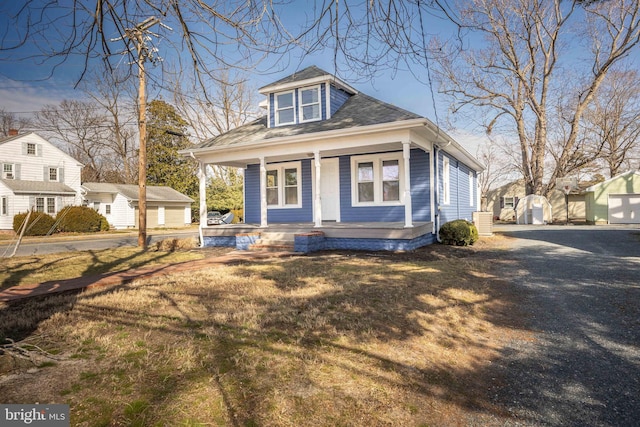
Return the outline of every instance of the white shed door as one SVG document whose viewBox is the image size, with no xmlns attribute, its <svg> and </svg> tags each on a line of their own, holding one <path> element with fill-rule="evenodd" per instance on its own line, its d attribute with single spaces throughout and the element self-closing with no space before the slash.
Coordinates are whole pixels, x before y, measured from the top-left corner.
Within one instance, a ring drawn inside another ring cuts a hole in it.
<svg viewBox="0 0 640 427">
<path fill-rule="evenodd" d="M 640 223 L 640 194 L 620 194 L 618 195 L 609 195 L 609 202 L 608 211 L 609 223 L 614 224 L 636 224 Z"/>
<path fill-rule="evenodd" d="M 164 226 L 165 224 L 165 207 L 163 206 L 159 206 L 158 209 L 158 225 L 160 226 Z"/>
</svg>

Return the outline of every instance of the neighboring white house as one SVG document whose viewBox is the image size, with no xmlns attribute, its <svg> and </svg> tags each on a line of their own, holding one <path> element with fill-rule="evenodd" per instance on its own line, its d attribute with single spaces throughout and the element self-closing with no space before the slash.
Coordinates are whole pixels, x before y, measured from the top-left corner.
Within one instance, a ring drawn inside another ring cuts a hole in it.
<svg viewBox="0 0 640 427">
<path fill-rule="evenodd" d="M 84 204 L 95 209 L 106 218 L 111 226 L 117 229 L 138 228 L 138 211 L 139 189 L 137 185 L 87 182 L 83 184 Z M 147 186 L 146 190 L 147 210 L 147 228 L 168 227 L 180 227 L 191 224 L 191 204 L 193 200 L 187 196 L 167 186 Z"/>
<path fill-rule="evenodd" d="M 11 230 L 13 226 L 13 218 L 16 214 L 27 211 L 31 208 L 55 216 L 64 206 L 80 204 L 82 200 L 81 189 L 81 172 L 83 165 L 35 133 L 19 134 L 15 131 L 11 131 L 9 136 L 0 138 L 0 230 Z"/>
</svg>

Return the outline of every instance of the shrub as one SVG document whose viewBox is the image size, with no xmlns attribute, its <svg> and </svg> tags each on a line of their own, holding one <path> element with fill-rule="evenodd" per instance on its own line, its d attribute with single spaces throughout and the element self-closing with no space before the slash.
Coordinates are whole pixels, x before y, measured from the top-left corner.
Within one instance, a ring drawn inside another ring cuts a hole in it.
<svg viewBox="0 0 640 427">
<path fill-rule="evenodd" d="M 110 228 L 108 222 L 105 217 L 100 214 L 95 210 L 89 207 L 79 206 L 69 206 L 64 208 L 57 214 L 58 228 L 61 232 L 92 232 L 105 231 Z"/>
<path fill-rule="evenodd" d="M 55 219 L 51 216 L 42 212 L 32 212 L 29 218 L 29 222 L 26 230 L 24 234 L 26 236 L 43 236 L 57 231 L 54 226 L 55 224 Z M 20 213 L 14 216 L 13 221 L 13 228 L 16 233 L 20 233 L 20 228 L 26 219 L 28 212 Z"/>
<path fill-rule="evenodd" d="M 472 245 L 479 239 L 477 227 L 471 222 L 461 219 L 448 222 L 442 225 L 439 232 L 442 243 L 452 245 L 464 246 L 468 245 Z"/>
</svg>

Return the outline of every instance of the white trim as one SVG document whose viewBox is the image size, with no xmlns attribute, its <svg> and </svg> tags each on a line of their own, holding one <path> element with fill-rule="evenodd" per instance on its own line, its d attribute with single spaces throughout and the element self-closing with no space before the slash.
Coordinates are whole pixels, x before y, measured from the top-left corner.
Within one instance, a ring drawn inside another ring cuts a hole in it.
<svg viewBox="0 0 640 427">
<path fill-rule="evenodd" d="M 331 86 L 329 82 L 325 82 L 325 100 L 326 118 L 327 120 L 331 118 Z"/>
<path fill-rule="evenodd" d="M 443 159 L 442 182 L 443 186 L 442 193 L 442 205 L 450 205 L 451 192 L 450 169 L 450 159 L 443 154 Z"/>
<path fill-rule="evenodd" d="M 296 101 L 295 90 L 289 90 L 291 91 L 286 91 L 274 93 L 274 120 L 275 126 L 280 126 L 294 124 L 296 123 Z M 291 94 L 291 99 L 292 105 L 282 108 L 287 110 L 291 109 L 293 113 L 292 121 L 284 122 L 280 122 L 278 113 L 280 109 L 278 105 L 278 96 L 288 95 L 286 94 Z"/>
<path fill-rule="evenodd" d="M 298 113 L 299 123 L 305 123 L 309 122 L 318 121 L 322 119 L 322 112 L 321 85 L 316 85 L 314 86 L 310 86 L 302 87 L 298 89 Z M 317 97 L 317 102 L 309 104 L 303 104 L 302 99 L 302 91 L 308 91 L 316 89 Z M 304 120 L 304 113 L 303 108 L 306 106 L 311 106 L 316 104 L 318 105 L 318 117 Z"/>
<path fill-rule="evenodd" d="M 2 167 L 1 176 L 4 179 L 8 179 L 15 180 L 16 178 L 16 166 L 15 168 L 16 163 L 1 163 Z M 5 171 L 5 165 L 11 166 L 11 171 Z"/>
<path fill-rule="evenodd" d="M 473 182 L 474 184 L 474 178 L 473 171 L 469 170 L 469 184 L 470 200 L 469 198 L 470 207 L 473 207 L 475 198 L 474 197 L 474 187 Z"/>
<path fill-rule="evenodd" d="M 268 171 L 277 171 L 277 181 L 276 186 L 278 193 L 278 204 L 267 204 L 267 209 L 285 209 L 302 208 L 302 186 L 301 161 L 295 162 L 266 164 L 265 177 Z M 286 187 L 285 182 L 285 170 L 289 169 L 296 169 L 296 175 L 297 181 L 296 185 L 297 193 L 297 204 L 285 204 L 285 198 L 286 194 L 285 191 Z M 266 202 L 266 196 L 267 182 L 265 178 L 265 202 Z"/>
<path fill-rule="evenodd" d="M 305 86 L 324 83 L 331 83 L 335 86 L 342 89 L 351 94 L 357 94 L 358 91 L 344 82 L 327 73 L 326 75 L 320 76 L 313 78 L 274 85 L 273 84 L 262 87 L 258 91 L 259 93 L 264 94 L 272 93 L 294 89 Z"/>
<path fill-rule="evenodd" d="M 393 152 L 381 154 L 357 156 L 351 156 L 351 175 L 352 197 L 352 207 L 377 206 L 402 206 L 405 202 L 404 198 L 405 186 L 405 176 L 403 156 L 403 152 Z M 383 173 L 382 169 L 383 161 L 394 160 L 398 161 L 399 200 L 393 201 L 383 201 Z M 360 202 L 358 191 L 358 163 L 373 163 L 373 184 L 374 200 L 371 202 Z"/>
<path fill-rule="evenodd" d="M 405 221 L 405 228 L 409 228 L 413 227 L 412 220 L 412 202 L 411 191 L 410 168 L 410 155 L 411 145 L 409 141 L 403 141 L 403 151 L 404 171 L 404 175 L 405 181 L 404 185 Z"/>
</svg>

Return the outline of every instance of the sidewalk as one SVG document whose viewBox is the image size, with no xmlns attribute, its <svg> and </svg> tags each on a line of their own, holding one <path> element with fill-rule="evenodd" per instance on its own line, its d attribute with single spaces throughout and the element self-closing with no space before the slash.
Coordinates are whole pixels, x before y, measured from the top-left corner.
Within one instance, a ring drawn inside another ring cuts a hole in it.
<svg viewBox="0 0 640 427">
<path fill-rule="evenodd" d="M 81 277 L 70 279 L 45 282 L 41 283 L 20 285 L 5 289 L 0 291 L 0 302 L 12 302 L 25 299 L 81 290 L 97 287 L 120 285 L 139 279 L 163 276 L 179 272 L 197 270 L 217 265 L 223 265 L 277 257 L 277 258 L 301 255 L 293 252 L 267 252 L 233 251 L 225 255 L 180 263 L 174 264 L 160 264 L 123 271 L 92 276 Z"/>
</svg>

